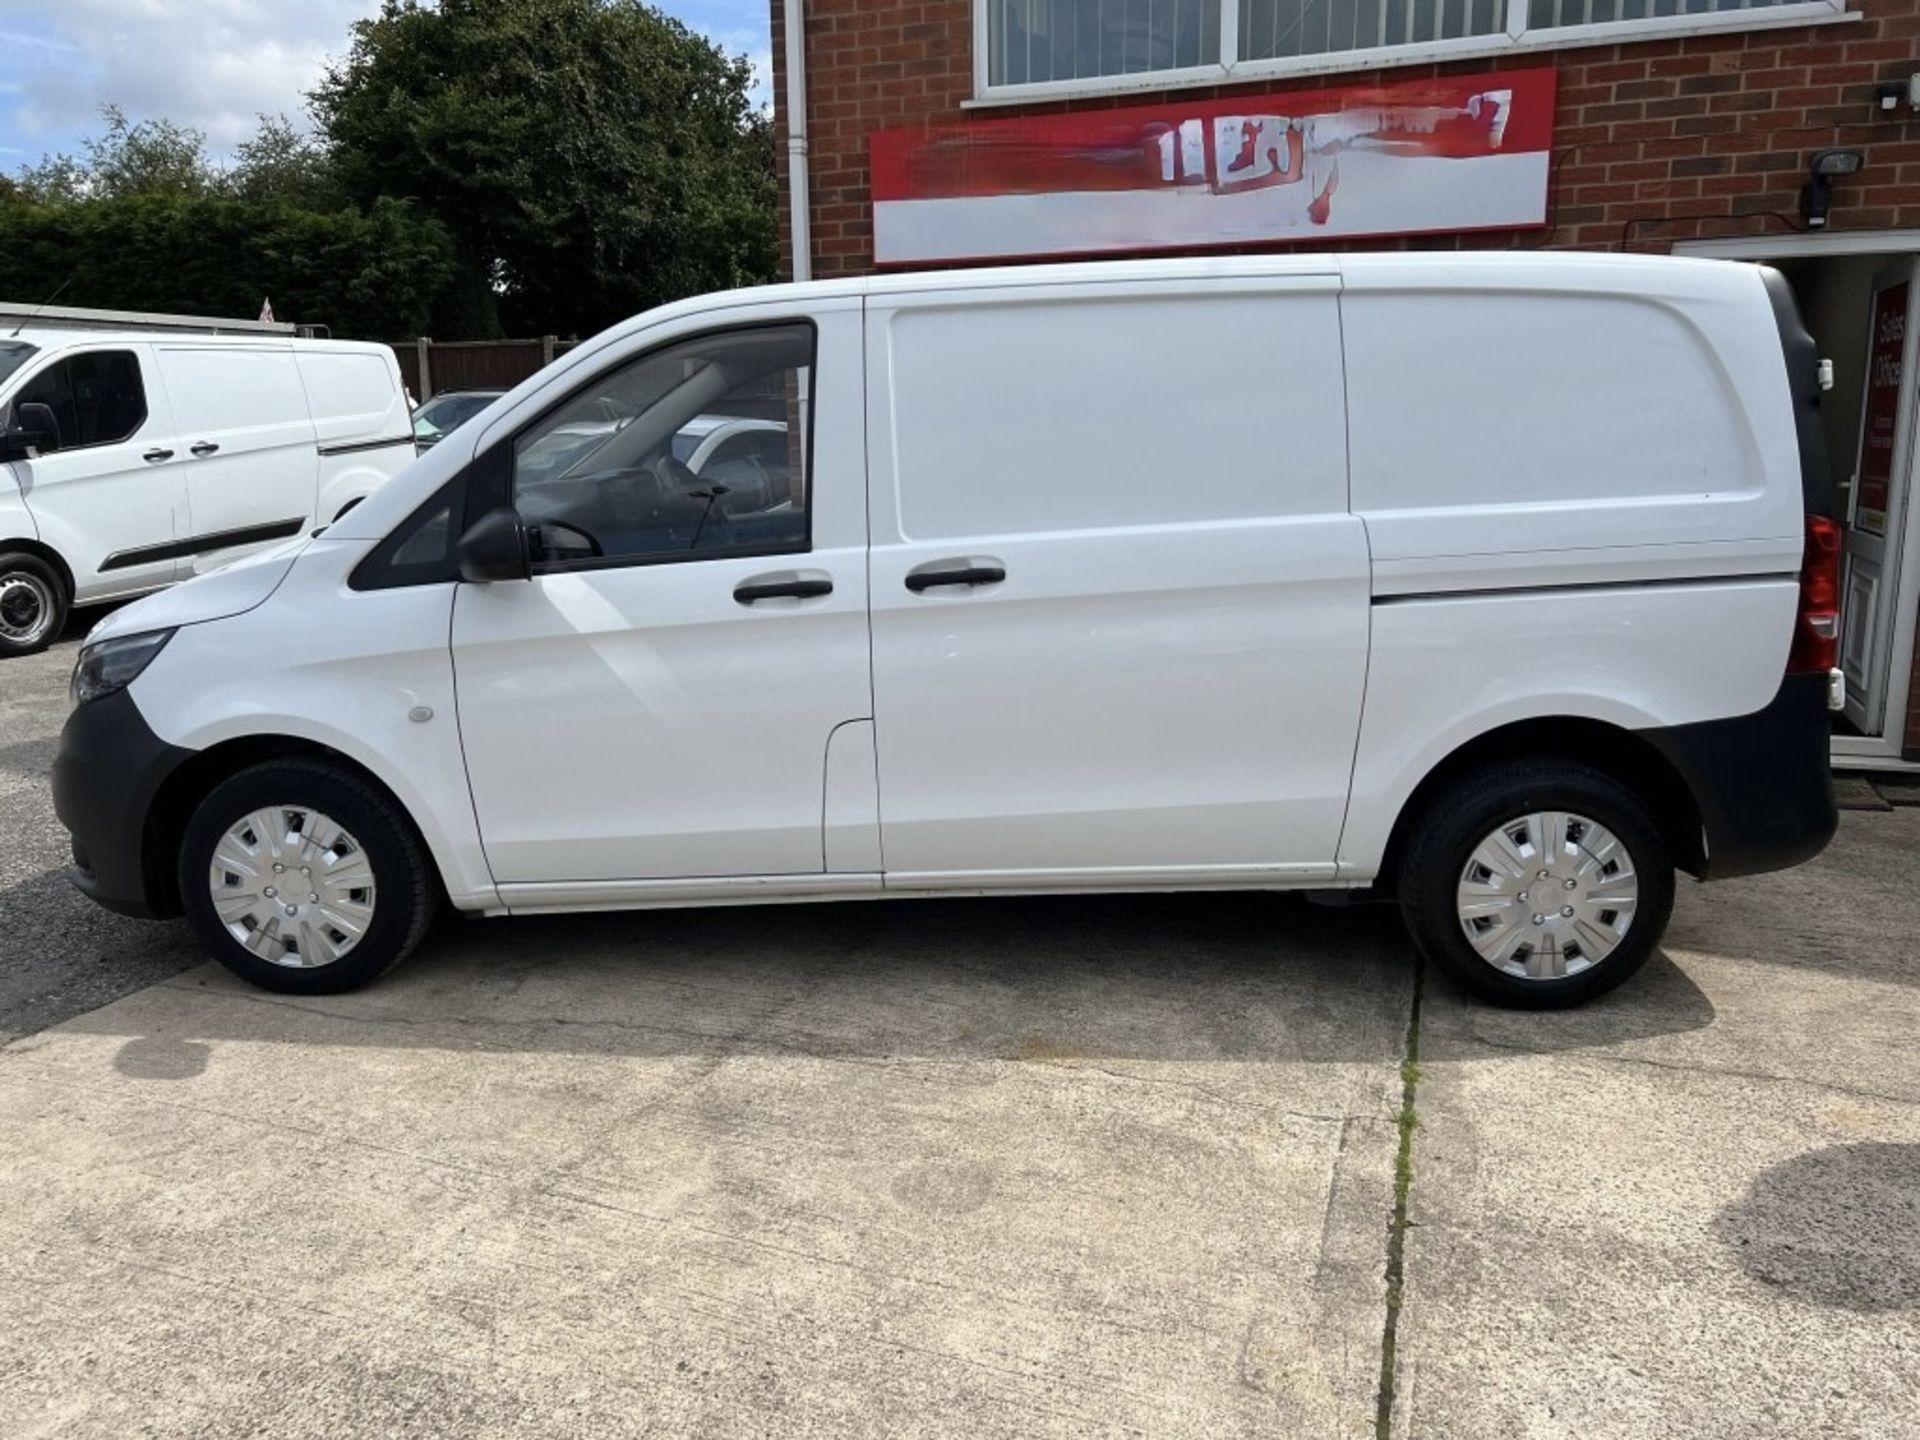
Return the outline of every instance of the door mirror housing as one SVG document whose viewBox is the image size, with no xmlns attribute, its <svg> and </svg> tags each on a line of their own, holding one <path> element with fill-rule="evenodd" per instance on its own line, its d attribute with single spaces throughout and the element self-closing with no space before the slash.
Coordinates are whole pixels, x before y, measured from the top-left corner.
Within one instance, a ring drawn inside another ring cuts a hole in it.
<svg viewBox="0 0 1920 1440">
<path fill-rule="evenodd" d="M 488 512 L 472 524 L 459 539 L 456 551 L 459 574 L 463 580 L 475 583 L 529 579 L 531 575 L 530 544 L 526 525 L 514 507 L 504 506 Z"/>
<path fill-rule="evenodd" d="M 43 403 L 24 402 L 16 405 L 11 423 L 0 437 L 0 459 L 16 460 L 56 451 L 61 448 L 62 439 L 57 418 L 51 407 Z"/>
</svg>

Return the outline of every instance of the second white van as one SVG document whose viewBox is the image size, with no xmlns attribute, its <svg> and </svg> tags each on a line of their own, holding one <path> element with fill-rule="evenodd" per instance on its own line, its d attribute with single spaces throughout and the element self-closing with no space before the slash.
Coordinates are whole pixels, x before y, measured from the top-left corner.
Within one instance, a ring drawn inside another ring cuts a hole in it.
<svg viewBox="0 0 1920 1440">
<path fill-rule="evenodd" d="M 1620 256 L 1294 256 L 897 275 L 715 295 L 657 310 L 595 338 L 511 393 L 322 533 L 118 611 L 81 651 L 53 785 L 86 893 L 128 914 L 189 916 L 220 961 L 266 988 L 311 993 L 363 984 L 408 952 L 439 904 L 490 914 L 958 893 L 1225 889 L 1362 890 L 1397 902 L 1421 951 L 1470 989 L 1504 1004 L 1569 1005 L 1623 981 L 1653 953 L 1674 900 L 1676 870 L 1711 879 L 1796 864 L 1824 846 L 1837 821 L 1827 759 L 1839 551 L 1819 429 L 1817 361 L 1778 274 L 1736 264 Z M 752 436 L 717 469 L 686 436 Z"/>
<path fill-rule="evenodd" d="M 335 519 L 414 458 L 412 431 L 397 359 L 385 345 L 300 338 L 29 328 L 0 339 L 0 659 L 41 649 L 60 633 L 69 605 L 111 601 L 150 591 Z"/>
</svg>

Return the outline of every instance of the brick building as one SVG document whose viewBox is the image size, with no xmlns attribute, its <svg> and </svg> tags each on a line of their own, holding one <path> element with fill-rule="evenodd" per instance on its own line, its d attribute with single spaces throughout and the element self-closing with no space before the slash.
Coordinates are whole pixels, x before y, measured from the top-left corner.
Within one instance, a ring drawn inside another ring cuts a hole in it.
<svg viewBox="0 0 1920 1440">
<path fill-rule="evenodd" d="M 1920 763 L 1920 523 L 1906 500 L 1913 466 L 1920 276 L 1920 0 L 772 0 L 783 247 L 789 273 L 824 278 L 900 264 L 1288 247 L 1575 248 L 1686 254 L 1774 263 L 1787 275 L 1836 378 L 1827 408 L 1830 453 L 1849 528 L 1844 653 L 1851 700 L 1835 743 L 1837 763 L 1880 766 Z"/>
</svg>

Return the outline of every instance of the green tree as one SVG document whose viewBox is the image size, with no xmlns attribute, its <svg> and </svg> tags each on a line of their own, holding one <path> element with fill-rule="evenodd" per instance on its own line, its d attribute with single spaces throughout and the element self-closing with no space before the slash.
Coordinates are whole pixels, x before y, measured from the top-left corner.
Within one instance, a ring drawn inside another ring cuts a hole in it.
<svg viewBox="0 0 1920 1440">
<path fill-rule="evenodd" d="M 775 186 L 769 125 L 749 101 L 750 67 L 637 0 L 385 0 L 380 14 L 356 24 L 351 51 L 310 97 L 349 194 L 412 196 L 451 231 L 468 273 L 495 295 L 509 329 L 587 333 L 647 307 L 694 292 L 769 280 L 776 264 Z"/>
<path fill-rule="evenodd" d="M 262 116 L 255 135 L 236 147 L 233 166 L 223 178 L 222 191 L 243 200 L 287 203 L 314 210 L 338 209 L 345 203 L 331 155 L 312 135 L 297 129 L 285 115 Z"/>
<path fill-rule="evenodd" d="M 147 193 L 90 199 L 81 204 L 0 204 L 0 274 L 15 295 L 41 296 L 64 284 L 62 304 L 251 318 L 269 295 L 281 320 L 324 323 L 342 337 L 389 338 L 421 333 L 455 273 L 454 248 L 444 229 L 402 201 L 381 198 L 368 208 L 324 212 L 213 195 L 189 196 Z"/>
</svg>

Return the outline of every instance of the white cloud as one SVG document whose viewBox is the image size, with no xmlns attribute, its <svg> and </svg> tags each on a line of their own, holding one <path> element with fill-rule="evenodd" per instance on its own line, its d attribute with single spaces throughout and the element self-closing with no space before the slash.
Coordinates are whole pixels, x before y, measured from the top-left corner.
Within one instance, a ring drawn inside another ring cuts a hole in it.
<svg viewBox="0 0 1920 1440">
<path fill-rule="evenodd" d="M 329 62 L 349 50 L 351 22 L 377 10 L 379 0 L 58 0 L 0 0 L 0 147 L 17 151 L 76 150 L 81 137 L 98 133 L 100 107 L 116 103 L 134 120 L 163 118 L 204 131 L 215 154 L 225 154 L 254 131 L 260 114 L 284 113 L 304 125 L 306 96 Z M 765 103 L 771 76 L 767 0 L 667 0 L 663 7 L 732 53 L 747 53 L 755 68 L 757 101 Z"/>
<path fill-rule="evenodd" d="M 0 79 L 15 92 L 0 95 L 0 132 L 70 149 L 73 136 L 96 132 L 100 106 L 117 103 L 134 119 L 162 117 L 205 131 L 215 152 L 225 152 L 253 131 L 259 114 L 283 112 L 300 121 L 304 116 L 304 94 L 319 78 L 329 57 L 346 52 L 350 22 L 377 9 L 377 0 L 65 0 L 56 8 L 40 0 L 0 0 Z"/>
</svg>

